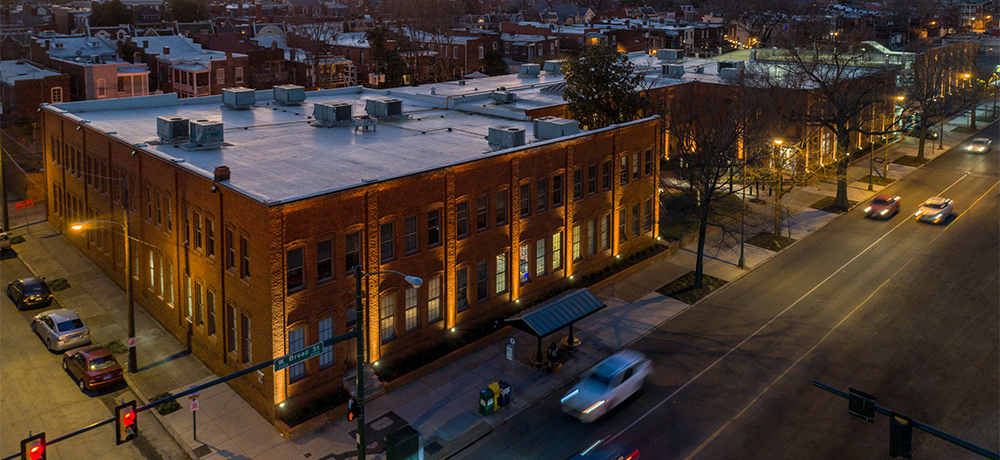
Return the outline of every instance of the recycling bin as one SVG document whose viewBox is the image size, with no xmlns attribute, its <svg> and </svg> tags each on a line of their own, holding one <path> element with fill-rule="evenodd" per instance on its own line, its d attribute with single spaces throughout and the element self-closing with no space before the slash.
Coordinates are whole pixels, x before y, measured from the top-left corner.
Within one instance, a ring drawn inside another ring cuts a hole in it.
<svg viewBox="0 0 1000 460">
<path fill-rule="evenodd" d="M 499 383 L 499 390 L 498 407 L 504 407 L 510 404 L 512 400 L 511 385 L 506 382 L 501 380 Z"/>
<path fill-rule="evenodd" d="M 419 432 L 409 425 L 406 425 L 401 428 L 386 436 L 386 460 L 415 460 L 421 457 L 421 436 Z"/>
<path fill-rule="evenodd" d="M 491 389 L 483 389 L 480 393 L 479 409 L 480 413 L 484 416 L 488 416 L 492 414 L 495 410 L 495 404 L 494 393 Z"/>
</svg>

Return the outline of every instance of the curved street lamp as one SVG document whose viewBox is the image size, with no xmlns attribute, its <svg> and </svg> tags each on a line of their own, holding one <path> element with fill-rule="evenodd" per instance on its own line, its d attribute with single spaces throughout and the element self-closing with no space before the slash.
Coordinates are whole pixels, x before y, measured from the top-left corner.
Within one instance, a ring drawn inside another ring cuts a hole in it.
<svg viewBox="0 0 1000 460">
<path fill-rule="evenodd" d="M 125 217 L 123 223 L 112 220 L 96 220 L 73 223 L 71 226 L 72 230 L 78 231 L 89 225 L 108 224 L 113 224 L 119 226 L 123 229 L 125 238 L 124 253 L 126 278 L 125 285 L 127 300 L 127 320 L 129 353 L 128 358 L 128 372 L 133 374 L 137 372 L 137 362 L 135 340 L 135 323 L 134 304 L 132 284 L 132 261 L 130 253 L 131 239 L 128 216 L 129 212 L 127 208 L 124 213 Z"/>
<path fill-rule="evenodd" d="M 424 283 L 421 278 L 409 275 L 393 270 L 387 270 L 363 273 L 361 265 L 356 265 L 353 270 L 356 283 L 356 301 L 355 305 L 357 321 L 355 326 L 356 348 L 356 381 L 357 391 L 358 425 L 356 437 L 358 451 L 357 460 L 365 460 L 366 455 L 365 444 L 364 379 L 365 353 L 364 328 L 367 308 L 363 308 L 362 295 L 362 278 L 371 275 L 390 273 L 401 275 L 413 287 L 418 288 Z"/>
</svg>

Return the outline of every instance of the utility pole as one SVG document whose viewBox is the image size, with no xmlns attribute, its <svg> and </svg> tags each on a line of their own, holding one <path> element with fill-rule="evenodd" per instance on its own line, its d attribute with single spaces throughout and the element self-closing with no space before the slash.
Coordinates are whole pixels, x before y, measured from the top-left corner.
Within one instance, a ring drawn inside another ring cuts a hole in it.
<svg viewBox="0 0 1000 460">
<path fill-rule="evenodd" d="M 358 413 L 358 425 L 356 437 L 358 451 L 357 460 L 365 460 L 366 455 L 365 448 L 365 415 L 364 406 L 365 402 L 364 389 L 365 343 L 364 341 L 365 313 L 367 309 L 362 307 L 362 269 L 360 265 L 356 265 L 354 271 L 356 286 L 356 301 L 355 305 L 356 315 L 355 335 L 356 339 L 356 370 L 357 374 L 356 378 Z"/>
<path fill-rule="evenodd" d="M 4 176 L 3 159 L 6 153 L 4 149 L 0 146 L 0 206 L 2 206 L 2 226 L 4 231 L 10 231 L 10 224 L 8 212 L 8 206 L 6 188 L 6 183 Z"/>
</svg>

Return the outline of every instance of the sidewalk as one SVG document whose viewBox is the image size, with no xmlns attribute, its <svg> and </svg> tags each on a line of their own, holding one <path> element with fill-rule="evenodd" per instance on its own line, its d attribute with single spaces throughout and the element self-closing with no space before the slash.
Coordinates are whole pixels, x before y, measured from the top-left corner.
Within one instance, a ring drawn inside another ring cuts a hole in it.
<svg viewBox="0 0 1000 460">
<path fill-rule="evenodd" d="M 381 435 L 367 438 L 373 443 L 407 423 L 423 434 L 427 459 L 449 458 L 603 359 L 690 307 L 654 291 L 693 269 L 697 242 L 683 246 L 648 266 L 594 292 L 608 306 L 575 326 L 575 334 L 583 344 L 566 362 L 560 374 L 547 375 L 531 366 L 527 358 L 535 351 L 535 338 L 517 331 L 418 380 L 366 403 L 366 416 L 370 429 Z M 226 384 L 202 391 L 197 418 L 197 441 L 193 437 L 192 418 L 186 397 L 180 410 L 158 418 L 193 459 L 345 459 L 354 457 L 354 423 L 341 418 L 293 441 L 286 440 Z M 124 292 L 50 225 L 44 221 L 13 229 L 26 240 L 13 248 L 35 274 L 51 279 L 65 277 L 73 287 L 54 294 L 64 307 L 79 310 L 92 331 L 96 343 L 106 343 L 116 339 L 126 343 Z M 217 377 L 143 310 L 140 306 L 136 310 L 139 371 L 127 381 L 145 404 L 153 395 L 168 391 L 174 394 Z M 828 178 L 806 187 L 797 187 L 782 199 L 791 212 L 791 238 L 802 239 L 838 216 L 808 207 L 822 198 L 836 195 L 836 178 Z M 747 270 L 736 267 L 740 249 L 713 233 L 706 245 L 705 273 L 731 282 Z M 485 418 L 478 413 L 478 391 L 500 378 L 512 384 L 513 402 Z M 876 185 L 868 192 L 868 183 L 857 180 L 869 174 L 868 156 L 855 161 L 848 169 L 849 200 L 862 203 L 885 187 Z M 891 163 L 904 155 L 916 156 L 917 139 L 908 136 L 889 149 L 889 178 L 902 178 L 917 168 Z M 958 116 L 946 125 L 942 143 L 946 150 L 971 136 L 950 131 L 968 124 L 966 116 Z M 744 253 L 749 270 L 776 253 L 747 244 Z M 747 237 L 769 229 L 766 218 L 747 228 Z M 924 156 L 930 160 L 944 151 L 928 143 Z M 514 339 L 514 362 L 505 358 L 506 343 Z M 750 207 L 766 215 L 769 204 L 754 204 Z M 878 149 L 876 159 L 886 155 Z M 768 201 L 766 192 L 759 199 Z"/>
</svg>

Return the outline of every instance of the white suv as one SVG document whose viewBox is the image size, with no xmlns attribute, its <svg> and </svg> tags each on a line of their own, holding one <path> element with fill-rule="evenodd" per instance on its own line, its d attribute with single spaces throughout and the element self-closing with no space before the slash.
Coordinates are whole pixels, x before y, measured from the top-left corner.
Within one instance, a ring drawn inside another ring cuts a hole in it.
<svg viewBox="0 0 1000 460">
<path fill-rule="evenodd" d="M 652 369 L 651 361 L 642 354 L 631 350 L 622 350 L 601 362 L 583 375 L 581 379 L 561 400 L 562 410 L 586 423 L 594 421 L 631 396 L 639 390 Z"/>
</svg>

